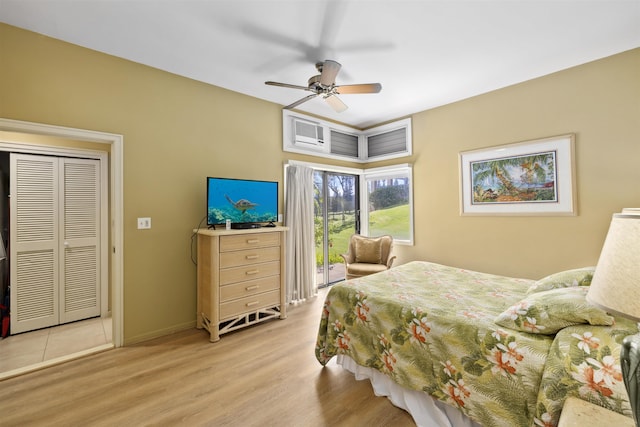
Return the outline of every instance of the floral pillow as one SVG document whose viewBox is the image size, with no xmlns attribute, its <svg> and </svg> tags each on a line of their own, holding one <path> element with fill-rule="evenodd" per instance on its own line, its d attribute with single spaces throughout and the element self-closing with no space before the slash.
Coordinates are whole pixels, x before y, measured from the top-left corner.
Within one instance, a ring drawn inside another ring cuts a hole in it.
<svg viewBox="0 0 640 427">
<path fill-rule="evenodd" d="M 563 271 L 545 277 L 533 283 L 528 289 L 527 294 L 531 294 L 544 291 L 561 288 L 581 286 L 590 286 L 595 269 L 595 267 L 584 267 L 581 268 Z"/>
<path fill-rule="evenodd" d="M 609 326 L 614 323 L 614 318 L 601 309 L 587 302 L 585 298 L 588 291 L 588 287 L 575 286 L 534 293 L 508 308 L 495 319 L 495 323 L 501 326 L 525 332 L 548 335 L 554 334 L 565 327 L 578 324 L 602 325 Z"/>
</svg>

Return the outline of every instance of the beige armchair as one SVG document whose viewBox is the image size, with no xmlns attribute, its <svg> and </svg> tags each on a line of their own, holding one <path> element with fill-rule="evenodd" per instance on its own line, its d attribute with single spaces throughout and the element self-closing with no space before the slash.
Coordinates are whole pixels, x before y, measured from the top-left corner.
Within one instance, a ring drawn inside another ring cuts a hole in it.
<svg viewBox="0 0 640 427">
<path fill-rule="evenodd" d="M 344 260 L 346 269 L 346 279 L 350 279 L 364 276 L 389 269 L 392 265 L 396 257 L 392 255 L 393 237 L 388 235 L 377 237 L 367 237 L 356 234 L 351 236 L 347 254 L 340 254 Z"/>
</svg>

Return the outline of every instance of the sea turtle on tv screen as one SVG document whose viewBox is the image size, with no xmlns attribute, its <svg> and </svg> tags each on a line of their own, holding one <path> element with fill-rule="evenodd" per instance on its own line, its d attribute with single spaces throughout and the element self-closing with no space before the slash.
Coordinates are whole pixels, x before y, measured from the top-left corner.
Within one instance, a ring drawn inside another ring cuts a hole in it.
<svg viewBox="0 0 640 427">
<path fill-rule="evenodd" d="M 250 202 L 249 200 L 245 199 L 238 199 L 240 200 L 234 202 L 229 196 L 225 194 L 225 197 L 234 208 L 240 211 L 244 214 L 247 210 L 252 209 L 259 205 L 258 204 Z"/>
</svg>

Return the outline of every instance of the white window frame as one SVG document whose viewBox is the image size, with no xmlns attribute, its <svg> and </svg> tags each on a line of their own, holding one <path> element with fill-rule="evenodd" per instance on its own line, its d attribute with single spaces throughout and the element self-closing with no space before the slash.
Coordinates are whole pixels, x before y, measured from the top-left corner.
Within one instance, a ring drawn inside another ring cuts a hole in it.
<svg viewBox="0 0 640 427">
<path fill-rule="evenodd" d="M 413 187 L 412 164 L 400 164 L 391 166 L 365 169 L 360 177 L 360 200 L 361 204 L 360 208 L 361 233 L 365 235 L 369 235 L 369 205 L 368 182 L 372 180 L 407 177 L 409 181 L 409 239 L 398 239 L 394 237 L 394 244 L 407 245 L 413 246 L 414 242 L 414 224 Z"/>
<path fill-rule="evenodd" d="M 374 127 L 362 132 L 363 140 L 363 152 L 366 153 L 367 160 L 370 162 L 393 159 L 412 155 L 412 132 L 411 121 L 410 117 L 405 119 L 399 120 L 387 124 Z M 369 137 L 378 135 L 397 130 L 404 129 L 406 136 L 406 143 L 407 141 L 406 151 L 399 152 L 372 157 L 369 157 L 368 150 L 368 141 Z"/>
<path fill-rule="evenodd" d="M 315 117 L 283 109 L 283 151 L 339 160 L 346 160 L 357 163 L 368 163 L 410 156 L 412 155 L 412 137 L 411 118 L 406 118 L 382 125 L 363 130 L 358 129 L 325 120 Z M 398 129 L 403 129 L 406 133 L 406 151 L 387 154 L 369 158 L 368 153 L 368 137 L 377 135 Z M 347 156 L 331 153 L 331 131 L 335 131 L 345 134 L 356 136 L 358 140 L 358 157 Z M 294 119 L 318 126 L 323 127 L 323 142 L 318 144 L 295 142 Z"/>
<path fill-rule="evenodd" d="M 378 179 L 404 177 L 409 177 L 409 228 L 410 239 L 404 240 L 394 238 L 394 244 L 414 246 L 414 227 L 413 182 L 412 165 L 408 163 L 382 167 L 363 169 L 354 168 L 291 160 L 284 165 L 285 171 L 284 176 L 286 176 L 286 168 L 290 165 L 301 165 L 309 167 L 315 170 L 320 170 L 333 172 L 350 174 L 359 176 L 360 210 L 360 233 L 364 235 L 369 235 L 369 219 L 367 179 Z"/>
</svg>

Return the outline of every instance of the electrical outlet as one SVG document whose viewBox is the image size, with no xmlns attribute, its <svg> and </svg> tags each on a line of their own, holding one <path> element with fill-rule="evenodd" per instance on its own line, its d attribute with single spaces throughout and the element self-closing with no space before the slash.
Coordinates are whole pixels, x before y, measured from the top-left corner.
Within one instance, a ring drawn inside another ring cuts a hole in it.
<svg viewBox="0 0 640 427">
<path fill-rule="evenodd" d="M 149 217 L 145 217 L 143 218 L 138 218 L 137 221 L 138 226 L 136 227 L 139 229 L 151 229 L 151 218 Z"/>
</svg>

